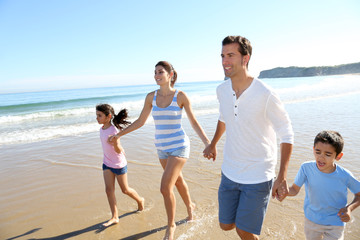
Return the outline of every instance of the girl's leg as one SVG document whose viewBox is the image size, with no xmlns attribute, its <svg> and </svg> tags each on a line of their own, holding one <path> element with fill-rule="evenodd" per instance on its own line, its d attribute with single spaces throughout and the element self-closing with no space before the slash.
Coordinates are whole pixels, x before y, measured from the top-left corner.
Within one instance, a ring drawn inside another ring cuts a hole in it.
<svg viewBox="0 0 360 240">
<path fill-rule="evenodd" d="M 104 180 L 105 184 L 105 189 L 108 200 L 112 215 L 112 217 L 107 223 L 103 224 L 106 227 L 119 222 L 117 206 L 116 207 L 115 187 L 115 174 L 113 173 L 108 169 L 107 169 L 103 171 Z"/>
<path fill-rule="evenodd" d="M 180 171 L 180 174 L 175 184 L 176 187 L 181 197 L 187 208 L 188 215 L 187 220 L 193 220 L 193 216 L 192 214 L 195 207 L 195 203 L 192 202 L 191 199 L 188 186 L 183 176 L 182 171 Z M 167 161 L 167 159 L 160 159 L 160 162 L 163 168 L 164 169 L 165 169 Z"/>
<path fill-rule="evenodd" d="M 144 198 L 140 197 L 136 191 L 128 186 L 127 173 L 124 174 L 115 176 L 117 177 L 117 179 L 118 183 L 123 193 L 134 199 L 138 204 L 138 211 L 142 211 L 144 208 Z"/>
<path fill-rule="evenodd" d="M 161 185 L 160 190 L 163 196 L 168 219 L 168 225 L 164 239 L 169 240 L 173 240 L 176 226 L 175 223 L 175 219 L 176 203 L 175 196 L 173 190 L 176 182 L 180 175 L 182 169 L 187 159 L 176 157 L 170 156 L 167 161 L 161 181 Z"/>
</svg>

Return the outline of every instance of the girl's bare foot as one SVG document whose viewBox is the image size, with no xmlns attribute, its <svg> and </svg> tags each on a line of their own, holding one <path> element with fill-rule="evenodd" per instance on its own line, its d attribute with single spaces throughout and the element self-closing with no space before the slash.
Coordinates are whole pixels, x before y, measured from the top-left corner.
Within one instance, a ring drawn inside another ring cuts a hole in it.
<svg viewBox="0 0 360 240">
<path fill-rule="evenodd" d="M 144 209 L 144 205 L 145 199 L 143 198 L 142 197 L 140 202 L 138 202 L 138 210 L 136 211 L 143 211 Z"/>
<path fill-rule="evenodd" d="M 111 219 L 106 223 L 103 224 L 104 227 L 107 227 L 112 225 L 115 224 L 119 223 L 119 219 L 117 218 L 113 218 Z"/>
<path fill-rule="evenodd" d="M 187 219 L 188 221 L 192 221 L 193 219 L 193 212 L 196 206 L 196 204 L 192 202 L 188 208 L 187 209 L 188 215 Z"/>
<path fill-rule="evenodd" d="M 174 238 L 174 234 L 176 227 L 175 223 L 174 225 L 170 226 L 170 227 L 168 226 L 166 230 L 165 236 L 164 236 L 163 240 L 173 240 Z"/>
</svg>

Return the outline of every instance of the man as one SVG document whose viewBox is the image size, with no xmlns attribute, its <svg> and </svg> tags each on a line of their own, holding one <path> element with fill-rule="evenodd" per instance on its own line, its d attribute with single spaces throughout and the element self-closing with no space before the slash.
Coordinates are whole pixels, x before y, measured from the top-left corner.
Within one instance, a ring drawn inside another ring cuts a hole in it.
<svg viewBox="0 0 360 240">
<path fill-rule="evenodd" d="M 251 43 L 245 38 L 240 36 L 227 36 L 222 43 L 222 63 L 226 77 L 231 78 L 217 87 L 217 95 L 220 105 L 220 115 L 215 133 L 211 143 L 204 151 L 204 156 L 215 160 L 217 152 L 216 145 L 226 130 L 226 139 L 224 147 L 224 157 L 222 167 L 222 178 L 218 193 L 219 207 L 219 217 L 220 227 L 226 231 L 236 228 L 237 234 L 243 239 L 259 239 L 261 230 L 272 187 L 272 196 L 282 200 L 288 192 L 288 188 L 286 178 L 288 165 L 291 155 L 294 136 L 290 120 L 278 96 L 266 85 L 261 81 L 249 75 L 248 66 L 252 51 Z M 273 182 L 277 160 L 277 136 L 280 140 L 280 167 L 277 179 Z M 281 189 L 281 196 L 276 192 Z"/>
</svg>

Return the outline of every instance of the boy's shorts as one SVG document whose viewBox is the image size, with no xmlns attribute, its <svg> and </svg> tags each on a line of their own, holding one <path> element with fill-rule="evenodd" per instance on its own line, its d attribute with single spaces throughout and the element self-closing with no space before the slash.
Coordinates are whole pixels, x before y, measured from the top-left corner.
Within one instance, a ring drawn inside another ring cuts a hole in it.
<svg viewBox="0 0 360 240">
<path fill-rule="evenodd" d="M 343 240 L 344 238 L 344 226 L 331 226 L 317 224 L 305 218 L 304 230 L 305 234 L 307 240 Z"/>
<path fill-rule="evenodd" d="M 229 179 L 222 173 L 221 181 L 218 193 L 219 209 L 219 222 L 225 224 L 231 224 L 235 223 L 238 229 L 255 234 L 260 235 L 261 230 L 266 211 L 267 206 L 270 198 L 269 198 L 271 191 L 273 180 L 257 184 L 242 184 L 234 182 Z"/>
<path fill-rule="evenodd" d="M 166 159 L 170 156 L 173 156 L 183 158 L 187 158 L 188 160 L 190 153 L 190 148 L 191 147 L 187 146 L 180 149 L 170 152 L 166 152 L 161 150 L 157 150 L 158 155 L 159 159 Z"/>
<path fill-rule="evenodd" d="M 125 167 L 118 169 L 109 167 L 104 164 L 103 163 L 102 169 L 104 170 L 108 169 L 116 175 L 122 175 L 126 173 L 127 173 L 127 164 Z"/>
</svg>

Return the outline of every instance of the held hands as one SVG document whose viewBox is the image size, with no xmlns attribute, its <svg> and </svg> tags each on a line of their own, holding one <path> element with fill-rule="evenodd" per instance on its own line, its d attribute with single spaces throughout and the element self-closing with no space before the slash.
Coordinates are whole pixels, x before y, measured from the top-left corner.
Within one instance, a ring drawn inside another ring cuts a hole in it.
<svg viewBox="0 0 360 240">
<path fill-rule="evenodd" d="M 108 143 L 112 144 L 112 145 L 116 144 L 117 140 L 119 137 L 116 135 L 110 135 L 108 138 Z"/>
<path fill-rule="evenodd" d="M 351 218 L 351 212 L 347 207 L 343 207 L 345 208 L 340 209 L 337 215 L 339 216 L 342 222 L 349 222 Z"/>
<path fill-rule="evenodd" d="M 217 151 L 216 147 L 211 145 L 212 144 L 208 144 L 205 148 L 203 152 L 203 156 L 208 159 L 210 160 L 212 158 L 214 162 L 216 159 Z"/>
<path fill-rule="evenodd" d="M 280 202 L 284 200 L 289 193 L 289 190 L 288 185 L 286 179 L 285 179 L 281 181 L 277 178 L 274 183 L 272 191 L 272 197 L 278 199 L 276 200 L 280 201 Z"/>
</svg>

